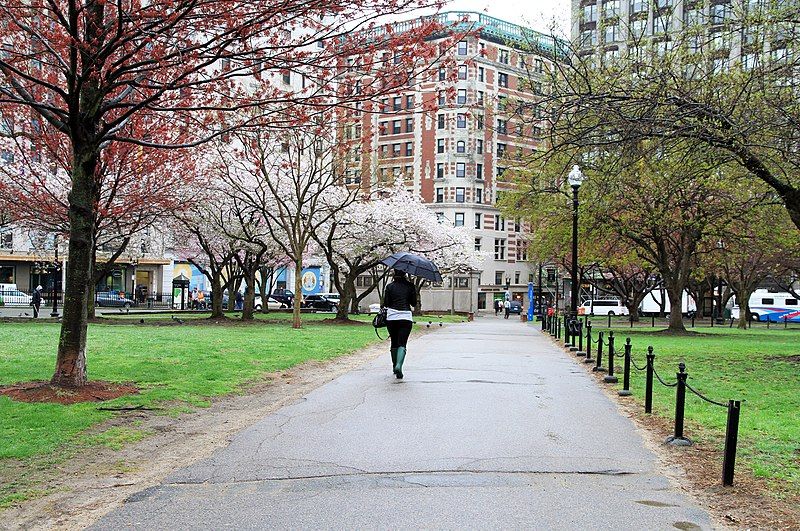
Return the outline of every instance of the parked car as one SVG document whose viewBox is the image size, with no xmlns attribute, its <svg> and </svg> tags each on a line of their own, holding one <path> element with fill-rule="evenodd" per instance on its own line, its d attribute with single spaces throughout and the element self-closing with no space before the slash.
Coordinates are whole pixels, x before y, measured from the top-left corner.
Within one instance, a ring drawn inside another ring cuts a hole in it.
<svg viewBox="0 0 800 531">
<path fill-rule="evenodd" d="M 276 289 L 271 295 L 271 297 L 285 305 L 289 308 L 292 308 L 292 303 L 294 299 L 294 294 L 291 290 L 285 289 Z"/>
<path fill-rule="evenodd" d="M 30 306 L 33 297 L 15 288 L 13 289 L 6 289 L 0 290 L 0 305 L 9 306 Z"/>
<path fill-rule="evenodd" d="M 598 299 L 585 301 L 578 309 L 579 315 L 629 315 L 628 309 L 623 305 L 619 299 L 610 298 L 608 299 Z"/>
<path fill-rule="evenodd" d="M 109 291 L 105 292 L 97 292 L 95 303 L 97 307 L 120 307 L 129 308 L 136 304 L 134 301 L 123 296 L 121 296 L 119 292 L 113 291 Z"/>
<path fill-rule="evenodd" d="M 318 294 L 309 295 L 304 298 L 303 307 L 312 309 L 318 311 L 323 311 L 338 312 L 338 300 L 329 298 L 326 295 Z"/>
<path fill-rule="evenodd" d="M 283 308 L 286 308 L 286 305 L 272 297 L 268 297 L 267 301 L 267 305 L 268 310 L 275 310 Z M 254 306 L 255 311 L 261 311 L 263 308 L 263 302 L 261 296 L 256 296 Z"/>
<path fill-rule="evenodd" d="M 510 302 L 509 313 L 516 314 L 521 314 L 522 312 L 522 302 L 518 300 L 511 300 Z"/>
</svg>

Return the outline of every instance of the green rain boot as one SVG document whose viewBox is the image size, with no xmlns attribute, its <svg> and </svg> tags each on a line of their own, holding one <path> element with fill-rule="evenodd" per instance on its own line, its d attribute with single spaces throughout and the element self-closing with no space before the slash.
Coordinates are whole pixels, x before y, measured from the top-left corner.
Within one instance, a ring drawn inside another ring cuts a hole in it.
<svg viewBox="0 0 800 531">
<path fill-rule="evenodd" d="M 397 348 L 392 348 L 390 349 L 391 355 L 392 365 L 393 369 L 395 365 L 396 365 L 397 357 Z"/>
<path fill-rule="evenodd" d="M 398 347 L 396 356 L 396 360 L 394 368 L 394 373 L 397 379 L 403 379 L 402 367 L 406 353 L 406 347 Z"/>
</svg>

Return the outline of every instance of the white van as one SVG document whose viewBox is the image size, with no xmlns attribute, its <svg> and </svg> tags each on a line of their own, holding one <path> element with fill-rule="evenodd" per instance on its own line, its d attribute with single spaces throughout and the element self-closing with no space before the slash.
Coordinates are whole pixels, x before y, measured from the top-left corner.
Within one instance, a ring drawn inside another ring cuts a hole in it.
<svg viewBox="0 0 800 531">
<path fill-rule="evenodd" d="M 641 315 L 645 316 L 658 315 L 661 311 L 662 289 L 653 289 L 643 299 L 639 309 Z M 681 301 L 682 308 L 681 310 L 684 315 L 697 311 L 697 306 L 695 300 L 689 295 L 688 291 L 684 290 Z M 671 309 L 671 305 L 665 290 L 663 291 L 664 301 L 664 313 L 669 314 Z"/>
<path fill-rule="evenodd" d="M 628 309 L 623 305 L 619 299 L 615 299 L 597 299 L 585 301 L 578 309 L 579 315 L 629 315 Z"/>
</svg>

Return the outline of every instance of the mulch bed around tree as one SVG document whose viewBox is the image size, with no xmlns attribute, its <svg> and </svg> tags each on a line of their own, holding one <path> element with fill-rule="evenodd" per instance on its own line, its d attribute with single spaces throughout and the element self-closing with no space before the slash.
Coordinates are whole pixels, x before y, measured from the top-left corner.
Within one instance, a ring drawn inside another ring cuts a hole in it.
<svg viewBox="0 0 800 531">
<path fill-rule="evenodd" d="M 103 381 L 91 381 L 85 386 L 78 388 L 71 388 L 52 386 L 49 382 L 41 381 L 35 381 L 0 387 L 0 395 L 7 396 L 13 400 L 24 402 L 46 402 L 64 404 L 73 404 L 81 402 L 97 402 L 109 400 L 132 394 L 138 394 L 138 388 L 131 383 L 120 384 Z"/>
</svg>

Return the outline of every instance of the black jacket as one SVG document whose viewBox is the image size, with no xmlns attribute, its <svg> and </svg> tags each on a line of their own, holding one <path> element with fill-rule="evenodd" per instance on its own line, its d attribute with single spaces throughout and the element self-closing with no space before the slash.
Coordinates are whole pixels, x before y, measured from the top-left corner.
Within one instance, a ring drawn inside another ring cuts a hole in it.
<svg viewBox="0 0 800 531">
<path fill-rule="evenodd" d="M 386 286 L 384 298 L 384 306 L 395 310 L 404 311 L 411 311 L 411 306 L 417 306 L 416 289 L 408 280 L 395 280 Z"/>
<path fill-rule="evenodd" d="M 40 291 L 36 290 L 35 290 L 32 296 L 32 302 L 31 300 L 32 305 L 40 305 L 42 301 L 42 296 Z"/>
</svg>

